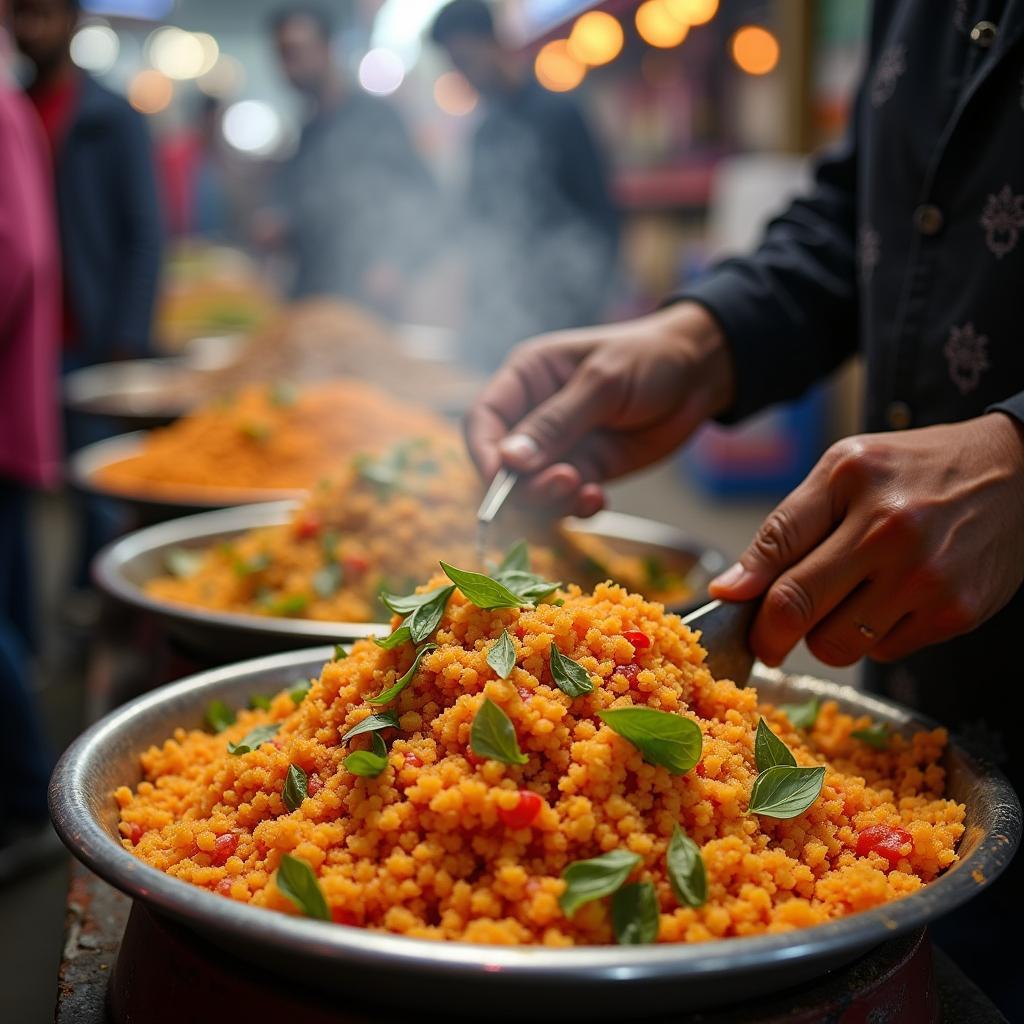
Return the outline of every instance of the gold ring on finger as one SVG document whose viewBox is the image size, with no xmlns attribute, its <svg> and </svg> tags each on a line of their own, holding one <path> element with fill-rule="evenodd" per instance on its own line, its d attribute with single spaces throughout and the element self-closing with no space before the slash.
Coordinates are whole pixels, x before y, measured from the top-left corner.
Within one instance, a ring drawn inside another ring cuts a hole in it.
<svg viewBox="0 0 1024 1024">
<path fill-rule="evenodd" d="M 864 623 L 857 623 L 857 629 L 863 636 L 869 640 L 873 640 L 877 639 L 877 633 L 872 627 Z"/>
</svg>

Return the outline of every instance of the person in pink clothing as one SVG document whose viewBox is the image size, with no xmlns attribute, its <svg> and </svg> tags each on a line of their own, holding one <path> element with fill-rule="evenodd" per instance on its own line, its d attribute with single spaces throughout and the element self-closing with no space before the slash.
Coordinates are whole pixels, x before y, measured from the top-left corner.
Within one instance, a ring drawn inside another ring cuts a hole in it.
<svg viewBox="0 0 1024 1024">
<path fill-rule="evenodd" d="M 27 504 L 31 489 L 55 484 L 59 468 L 57 381 L 60 334 L 60 275 L 50 163 L 38 121 L 25 99 L 8 84 L 4 56 L 0 51 L 0 330 L 0 881 L 23 868 L 39 862 L 51 843 L 46 808 L 46 787 L 52 761 L 31 687 L 29 658 L 32 646 L 31 598 Z M 5 1 L 0 0 L 0 21 Z"/>
</svg>

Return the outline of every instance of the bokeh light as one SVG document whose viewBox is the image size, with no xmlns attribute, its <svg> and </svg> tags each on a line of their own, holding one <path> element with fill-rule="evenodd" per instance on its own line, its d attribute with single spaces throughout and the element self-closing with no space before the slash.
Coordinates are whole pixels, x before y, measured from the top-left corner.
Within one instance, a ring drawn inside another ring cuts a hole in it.
<svg viewBox="0 0 1024 1024">
<path fill-rule="evenodd" d="M 276 111 L 267 103 L 255 100 L 244 100 L 232 104 L 224 113 L 222 121 L 222 131 L 226 142 L 237 151 L 254 156 L 262 156 L 271 153 L 280 145 L 283 133 L 281 119 Z"/>
<path fill-rule="evenodd" d="M 138 112 L 151 115 L 159 113 L 169 107 L 174 95 L 174 85 L 170 78 L 158 70 L 146 69 L 137 73 L 129 84 L 127 94 L 129 102 Z"/>
<path fill-rule="evenodd" d="M 585 13 L 577 19 L 569 35 L 568 48 L 571 55 L 580 62 L 592 66 L 598 66 L 606 64 L 613 60 L 623 49 L 624 35 L 621 23 L 612 15 L 596 9 Z"/>
<path fill-rule="evenodd" d="M 208 96 L 220 99 L 229 99 L 239 94 L 245 85 L 246 76 L 242 63 L 231 55 L 221 54 L 212 68 L 196 80 L 196 87 Z"/>
<path fill-rule="evenodd" d="M 147 41 L 147 51 L 149 62 L 157 70 L 173 80 L 186 80 L 198 77 L 211 68 L 216 59 L 216 52 L 211 62 L 209 42 L 216 48 L 216 42 L 207 36 L 207 43 L 200 36 L 173 26 L 165 26 L 154 31 Z"/>
<path fill-rule="evenodd" d="M 216 64 L 219 58 L 220 52 L 219 45 L 214 37 L 207 33 L 193 33 L 195 39 L 199 42 L 203 53 L 203 61 L 197 77 L 207 74 Z"/>
<path fill-rule="evenodd" d="M 647 0 L 636 10 L 635 21 L 637 30 L 642 39 L 650 45 L 660 48 L 669 48 L 681 45 L 689 31 L 689 25 L 675 18 L 662 0 Z"/>
<path fill-rule="evenodd" d="M 587 70 L 586 66 L 578 60 L 569 52 L 567 39 L 557 39 L 549 42 L 542 47 L 536 56 L 534 68 L 537 79 L 544 88 L 554 92 L 567 92 L 577 87 L 584 80 Z"/>
<path fill-rule="evenodd" d="M 663 0 L 668 12 L 677 20 L 689 26 L 697 26 L 705 24 L 712 19 L 719 9 L 719 0 Z"/>
<path fill-rule="evenodd" d="M 379 47 L 368 51 L 361 60 L 358 70 L 358 79 L 361 86 L 368 92 L 375 95 L 384 96 L 394 93 L 401 85 L 405 77 L 406 67 L 399 54 L 387 48 Z"/>
<path fill-rule="evenodd" d="M 102 74 L 108 71 L 114 66 L 120 51 L 120 42 L 117 33 L 106 24 L 86 24 L 75 33 L 70 44 L 70 56 L 76 66 L 92 73 Z"/>
<path fill-rule="evenodd" d="M 434 99 L 440 109 L 451 116 L 464 116 L 470 114 L 478 105 L 478 95 L 465 78 L 457 71 L 452 70 L 443 73 L 436 79 L 433 90 Z"/>
<path fill-rule="evenodd" d="M 773 34 L 764 28 L 756 26 L 743 26 L 733 36 L 731 42 L 731 54 L 737 66 L 749 75 L 763 75 L 772 71 L 777 65 L 780 53 L 779 43 Z"/>
</svg>

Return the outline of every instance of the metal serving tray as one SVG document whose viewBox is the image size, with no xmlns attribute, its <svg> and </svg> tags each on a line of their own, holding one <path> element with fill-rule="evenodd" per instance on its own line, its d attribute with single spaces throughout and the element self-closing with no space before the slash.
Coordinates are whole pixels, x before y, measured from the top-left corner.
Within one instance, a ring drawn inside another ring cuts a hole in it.
<svg viewBox="0 0 1024 1024">
<path fill-rule="evenodd" d="M 547 1020 L 641 1020 L 646 1016 L 726 1005 L 807 982 L 884 942 L 943 915 L 991 884 L 1011 860 L 1020 840 L 1021 807 L 1008 781 L 995 769 L 954 744 L 947 750 L 948 795 L 967 806 L 966 830 L 959 847 L 960 861 L 936 881 L 901 900 L 812 928 L 784 933 L 703 943 L 616 947 L 498 947 L 427 941 L 285 915 L 237 903 L 188 884 L 144 864 L 121 846 L 117 832 L 118 810 L 111 792 L 120 785 L 136 786 L 142 776 L 138 756 L 151 745 L 162 743 L 176 727 L 199 728 L 207 704 L 214 697 L 241 706 L 253 691 L 270 691 L 317 672 L 332 651 L 329 647 L 272 656 L 202 673 L 152 692 L 109 714 L 72 744 L 60 760 L 50 784 L 50 808 L 57 831 L 72 853 L 100 876 L 156 913 L 168 916 L 262 970 L 314 989 L 369 1000 L 383 1009 L 441 1007 L 454 1019 L 493 1019 L 535 1019 L 540 1006 Z M 930 720 L 849 687 L 757 666 L 752 682 L 766 702 L 801 701 L 813 695 L 837 700 L 848 712 L 866 713 L 900 731 L 935 727 Z"/>
<path fill-rule="evenodd" d="M 213 611 L 156 598 L 145 591 L 146 582 L 166 572 L 166 554 L 174 548 L 201 549 L 229 541 L 250 529 L 285 524 L 296 505 L 295 501 L 280 501 L 213 511 L 160 523 L 127 535 L 101 551 L 93 562 L 93 577 L 98 586 L 117 599 L 157 615 L 176 638 L 195 653 L 216 657 L 221 662 L 301 647 L 320 642 L 338 642 L 387 633 L 391 627 L 381 623 L 335 622 Z M 697 543 L 675 527 L 620 513 L 602 512 L 588 520 L 568 520 L 570 530 L 597 535 L 626 553 L 656 554 L 669 559 L 688 575 L 696 595 L 702 593 L 710 579 L 726 565 L 722 553 Z"/>
</svg>

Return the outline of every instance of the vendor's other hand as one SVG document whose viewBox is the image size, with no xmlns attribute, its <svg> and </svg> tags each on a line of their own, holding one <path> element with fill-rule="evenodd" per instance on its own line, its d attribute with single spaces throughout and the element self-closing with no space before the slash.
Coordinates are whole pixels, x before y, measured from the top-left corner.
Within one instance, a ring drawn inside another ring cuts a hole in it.
<svg viewBox="0 0 1024 1024">
<path fill-rule="evenodd" d="M 522 491 L 528 501 L 549 506 L 550 510 L 590 516 L 604 505 L 602 482 L 655 462 L 674 450 L 704 420 L 727 408 L 733 397 L 732 361 L 715 320 L 700 305 L 684 302 L 633 321 L 597 327 L 560 331 L 530 340 L 518 346 L 479 396 L 467 418 L 467 438 L 470 451 L 483 477 L 489 481 L 503 464 L 529 477 Z"/>
<path fill-rule="evenodd" d="M 1001 609 L 1024 582 L 1024 434 L 1018 423 L 1000 412 L 956 424 L 848 438 L 829 449 L 801 485 L 767 519 L 739 562 L 710 585 L 712 596 L 736 601 L 765 595 L 751 634 L 752 649 L 767 665 L 778 665 L 802 637 L 814 655 L 831 666 L 850 665 L 865 655 L 881 661 L 897 660 L 919 649 L 973 630 Z"/>
</svg>

